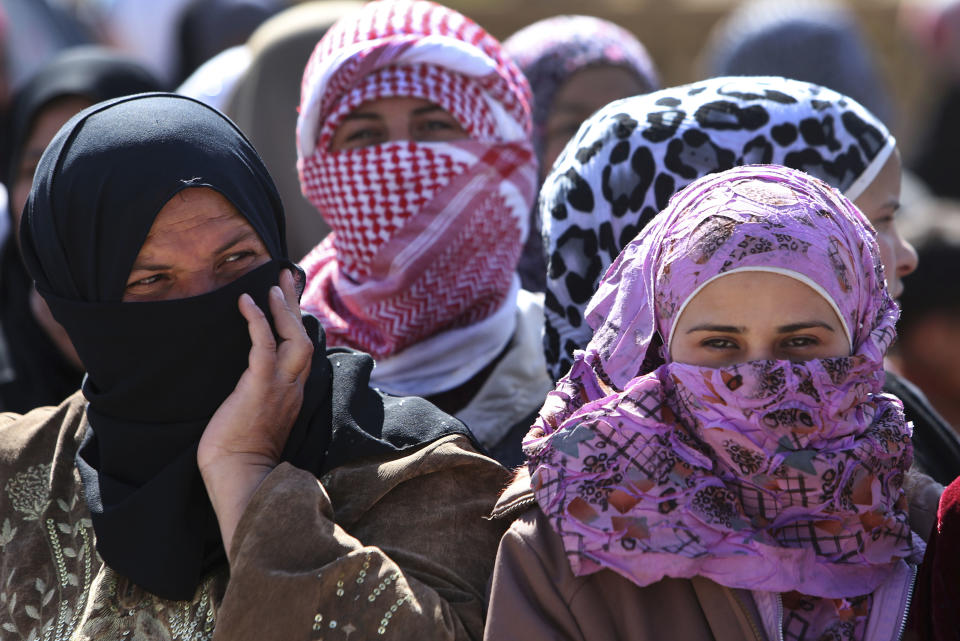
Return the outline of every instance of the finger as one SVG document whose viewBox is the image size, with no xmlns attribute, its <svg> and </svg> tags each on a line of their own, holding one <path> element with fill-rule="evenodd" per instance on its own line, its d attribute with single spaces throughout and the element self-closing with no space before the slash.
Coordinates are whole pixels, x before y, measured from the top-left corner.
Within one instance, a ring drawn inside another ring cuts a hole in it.
<svg viewBox="0 0 960 641">
<path fill-rule="evenodd" d="M 279 283 L 288 306 L 297 313 L 298 317 L 300 315 L 299 298 L 297 291 L 296 283 L 293 274 L 291 270 L 286 269 L 281 272 Z"/>
<path fill-rule="evenodd" d="M 277 347 L 275 338 L 265 315 L 248 294 L 244 293 L 239 298 L 238 305 L 241 313 L 248 323 L 248 330 L 252 344 L 249 356 L 248 365 L 250 371 L 258 376 L 272 376 L 277 356 Z"/>
<path fill-rule="evenodd" d="M 287 299 L 279 287 L 272 287 L 270 293 L 270 305 L 277 333 L 282 341 L 277 351 L 277 369 L 286 374 L 291 381 L 304 376 L 305 371 L 308 372 L 313 352 L 313 345 L 306 333 L 299 312 L 299 307 L 296 312 L 290 309 Z"/>
</svg>

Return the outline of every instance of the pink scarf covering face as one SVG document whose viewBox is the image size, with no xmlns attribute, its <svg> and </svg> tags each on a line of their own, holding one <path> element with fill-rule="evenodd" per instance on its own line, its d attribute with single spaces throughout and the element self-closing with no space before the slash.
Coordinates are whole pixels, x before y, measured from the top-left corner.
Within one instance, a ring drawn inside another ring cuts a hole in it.
<svg viewBox="0 0 960 641">
<path fill-rule="evenodd" d="M 321 320 L 331 345 L 352 345 L 382 359 L 441 331 L 471 325 L 491 316 L 508 300 L 536 186 L 536 163 L 530 141 L 530 91 L 517 68 L 503 57 L 498 42 L 458 13 L 427 1 L 370 3 L 356 14 L 337 23 L 322 39 L 306 69 L 298 130 L 298 164 L 303 192 L 330 225 L 333 233 L 302 261 L 309 281 L 301 305 Z M 399 141 L 331 153 L 330 140 L 345 117 L 363 103 L 390 97 L 421 98 L 441 106 L 458 120 L 470 136 L 464 141 L 426 143 Z"/>
<path fill-rule="evenodd" d="M 860 638 L 869 608 L 869 594 L 885 580 L 899 559 L 922 555 L 922 544 L 909 529 L 901 485 L 912 458 L 911 434 L 898 399 L 881 393 L 883 353 L 892 341 L 898 310 L 885 288 L 872 228 L 859 211 L 836 191 L 803 173 L 779 167 L 747 166 L 704 177 L 681 192 L 623 252 L 606 275 L 588 310 L 588 319 L 597 329 L 591 342 L 549 397 L 525 445 L 537 501 L 564 542 L 574 574 L 585 575 L 607 567 L 644 587 L 663 578 L 703 576 L 728 587 L 789 593 L 785 623 L 802 620 L 810 640 L 830 630 L 841 638 Z M 665 361 L 656 337 L 669 336 L 679 311 L 700 286 L 719 274 L 746 269 L 772 269 L 813 284 L 832 300 L 851 336 L 852 355 L 804 362 L 760 361 L 714 369 Z"/>
</svg>

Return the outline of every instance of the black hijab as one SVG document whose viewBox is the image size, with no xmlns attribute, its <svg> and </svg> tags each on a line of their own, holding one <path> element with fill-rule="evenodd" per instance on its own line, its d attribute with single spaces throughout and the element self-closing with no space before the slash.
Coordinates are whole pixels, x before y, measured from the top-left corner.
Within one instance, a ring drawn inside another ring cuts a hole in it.
<svg viewBox="0 0 960 641">
<path fill-rule="evenodd" d="M 268 291 L 284 268 L 293 266 L 287 259 L 282 208 L 278 193 L 259 156 L 237 127 L 219 112 L 192 99 L 171 94 L 145 94 L 103 102 L 78 114 L 60 130 L 42 157 L 20 230 L 25 262 L 56 319 L 66 328 L 88 372 L 83 384 L 90 430 L 76 457 L 102 558 L 115 570 L 159 597 L 191 599 L 203 575 L 225 559 L 217 523 L 196 464 L 196 448 L 205 425 L 245 370 L 251 343 L 237 305 L 238 296 L 245 291 L 266 311 Z M 316 347 L 302 408 L 283 452 L 283 459 L 317 475 L 357 458 L 395 453 L 453 433 L 469 434 L 462 424 L 422 400 L 386 397 L 368 387 L 372 358 L 344 348 L 325 352 L 323 334 L 315 318 L 307 316 L 303 322 Z M 121 303 L 127 277 L 157 213 L 172 196 L 185 188 L 212 187 L 229 200 L 256 230 L 273 260 L 215 291 L 187 299 L 156 302 Z"/>
<path fill-rule="evenodd" d="M 0 383 L 0 410 L 22 413 L 39 406 L 57 404 L 79 387 L 84 374 L 68 361 L 37 322 L 30 309 L 31 279 L 25 270 L 13 233 L 0 248 L 0 339 L 5 347 L 9 374 Z M 43 66 L 15 95 L 10 119 L 12 143 L 6 160 L 7 185 L 12 194 L 25 145 L 38 114 L 55 100 L 64 97 L 84 97 L 94 103 L 111 98 L 160 89 L 160 84 L 148 70 L 134 60 L 101 47 L 85 46 L 65 51 Z M 13 226 L 13 214 L 11 210 L 11 230 Z"/>
</svg>

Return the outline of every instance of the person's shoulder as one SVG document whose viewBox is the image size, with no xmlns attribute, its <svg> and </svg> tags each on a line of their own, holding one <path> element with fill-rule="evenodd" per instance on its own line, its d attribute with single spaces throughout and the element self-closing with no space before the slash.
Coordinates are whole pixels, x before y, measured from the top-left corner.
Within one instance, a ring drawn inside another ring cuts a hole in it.
<svg viewBox="0 0 960 641">
<path fill-rule="evenodd" d="M 374 467 L 379 478 L 401 481 L 424 475 L 455 469 L 468 469 L 491 474 L 499 480 L 497 491 L 506 483 L 508 474 L 505 468 L 485 454 L 481 453 L 466 434 L 454 434 L 446 435 L 418 447 L 403 451 L 391 456 L 356 463 L 358 469 Z M 341 470 L 352 466 L 344 466 Z"/>
<path fill-rule="evenodd" d="M 461 434 L 449 434 L 416 447 L 389 454 L 357 460 L 340 466 L 322 475 L 321 482 L 339 511 L 349 505 L 357 509 L 371 505 L 402 485 L 429 484 L 435 491 L 442 485 L 446 492 L 458 494 L 461 501 L 467 501 L 468 496 L 482 496 L 491 505 L 508 481 L 509 473 L 504 467 L 477 449 L 468 436 Z M 458 500 L 454 495 L 451 500 Z"/>
<path fill-rule="evenodd" d="M 82 436 L 86 406 L 86 401 L 79 391 L 67 398 L 57 406 L 40 407 L 23 414 L 6 412 L 0 414 L 0 454 L 4 459 L 15 463 L 32 452 L 39 450 L 46 453 L 54 443 L 64 437 L 78 442 Z"/>
</svg>

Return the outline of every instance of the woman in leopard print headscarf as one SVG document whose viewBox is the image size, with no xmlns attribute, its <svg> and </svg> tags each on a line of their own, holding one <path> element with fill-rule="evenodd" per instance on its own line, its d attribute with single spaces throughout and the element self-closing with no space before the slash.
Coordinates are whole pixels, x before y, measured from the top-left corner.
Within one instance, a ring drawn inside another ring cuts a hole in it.
<svg viewBox="0 0 960 641">
<path fill-rule="evenodd" d="M 549 370 L 555 381 L 569 369 L 574 351 L 585 346 L 592 332 L 583 320 L 584 309 L 604 272 L 621 250 L 680 189 L 701 176 L 737 166 L 760 163 L 779 164 L 802 170 L 839 189 L 859 206 L 877 228 L 891 293 L 896 299 L 902 287 L 898 279 L 915 268 L 915 253 L 897 234 L 890 219 L 899 197 L 899 158 L 895 141 L 881 122 L 854 100 L 821 86 L 775 77 L 726 77 L 666 89 L 612 103 L 588 120 L 564 151 L 540 193 L 540 209 L 548 263 L 544 345 Z M 879 197 L 870 190 L 890 175 L 892 180 Z"/>
</svg>

